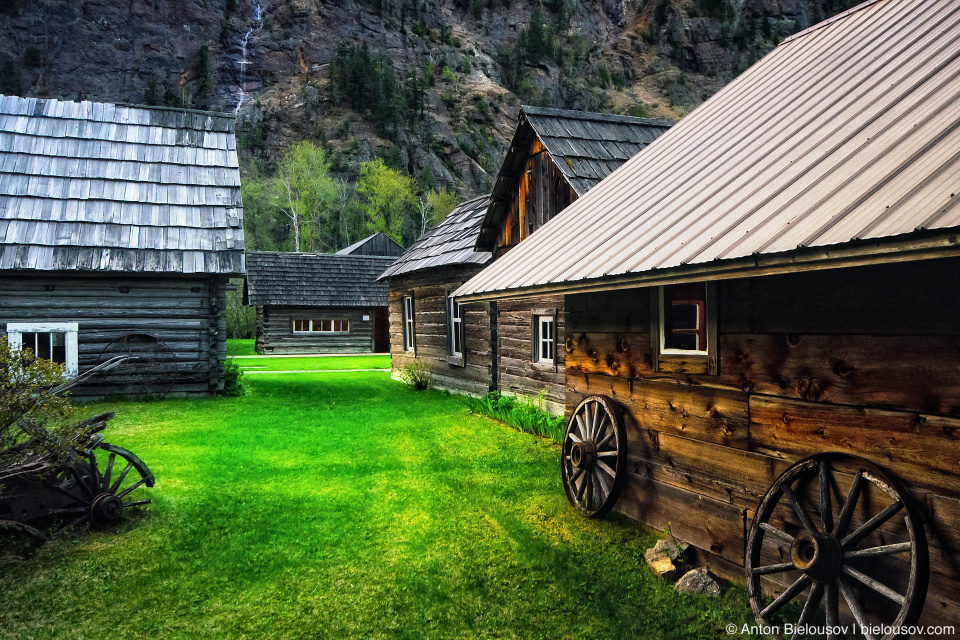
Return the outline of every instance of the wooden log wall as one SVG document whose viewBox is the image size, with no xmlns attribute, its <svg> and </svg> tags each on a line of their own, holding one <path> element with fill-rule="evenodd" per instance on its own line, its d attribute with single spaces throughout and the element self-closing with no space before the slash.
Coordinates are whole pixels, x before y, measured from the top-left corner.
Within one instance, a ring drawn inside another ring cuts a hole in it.
<svg viewBox="0 0 960 640">
<path fill-rule="evenodd" d="M 563 414 L 565 404 L 565 345 L 563 302 L 562 296 L 498 302 L 498 388 L 505 393 L 530 397 L 536 399 L 542 391 L 544 409 L 555 415 Z M 555 311 L 557 320 L 556 329 L 556 354 L 555 363 L 551 365 L 534 362 L 533 318 L 535 314 L 548 310 Z"/>
<path fill-rule="evenodd" d="M 223 365 L 226 355 L 226 277 L 184 276 L 137 276 L 106 274 L 83 276 L 60 274 L 37 275 L 19 272 L 0 273 L 0 331 L 5 335 L 7 322 L 78 322 L 78 365 L 81 372 L 96 365 L 108 344 L 126 334 L 144 334 L 164 343 L 169 350 L 150 370 L 158 375 L 157 386 L 174 394 L 214 393 L 223 388 Z M 76 388 L 71 392 L 77 396 L 123 395 L 141 389 L 140 383 L 114 371 L 99 375 L 94 384 Z"/>
<path fill-rule="evenodd" d="M 474 394 L 486 394 L 492 387 L 496 344 L 493 340 L 491 325 L 491 304 L 463 306 L 464 346 L 463 365 L 448 362 L 449 349 L 447 305 L 447 295 L 480 270 L 475 267 L 453 267 L 391 279 L 389 297 L 392 376 L 397 379 L 405 367 L 416 359 L 424 363 L 430 371 L 435 387 Z M 415 337 L 416 348 L 413 353 L 404 351 L 402 303 L 403 296 L 410 292 L 414 295 Z"/>
<path fill-rule="evenodd" d="M 508 206 L 508 213 L 500 229 L 495 253 L 501 252 L 520 242 L 574 201 L 578 196 L 539 139 L 534 136 L 531 142 L 525 163 L 516 179 L 516 189 Z"/>
<path fill-rule="evenodd" d="M 371 353 L 374 349 L 375 308 L 338 308 L 265 305 L 258 308 L 258 330 L 257 345 L 264 355 L 359 353 Z M 350 320 L 350 329 L 349 333 L 312 333 L 306 334 L 293 332 L 293 319 L 316 320 Z"/>
<path fill-rule="evenodd" d="M 566 393 L 567 417 L 583 397 L 594 394 L 610 395 L 624 406 L 628 432 L 630 476 L 616 509 L 661 531 L 669 521 L 672 533 L 695 546 L 717 574 L 741 580 L 746 534 L 760 499 L 781 472 L 799 458 L 825 451 L 839 451 L 865 457 L 902 479 L 927 514 L 931 557 L 931 584 L 923 619 L 925 625 L 960 621 L 960 366 L 960 260 L 940 260 L 718 282 L 720 371 L 715 377 L 696 370 L 653 371 L 650 289 L 571 295 L 566 298 Z M 777 593 L 783 586 L 770 581 L 767 586 Z"/>
</svg>

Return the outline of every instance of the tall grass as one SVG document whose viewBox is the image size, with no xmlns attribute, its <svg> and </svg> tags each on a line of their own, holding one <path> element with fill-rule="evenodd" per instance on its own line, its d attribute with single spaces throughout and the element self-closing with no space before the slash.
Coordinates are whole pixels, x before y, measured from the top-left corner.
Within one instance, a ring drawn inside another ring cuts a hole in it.
<svg viewBox="0 0 960 640">
<path fill-rule="evenodd" d="M 539 394 L 536 400 L 524 397 L 504 396 L 498 391 L 493 391 L 479 398 L 467 397 L 467 403 L 471 411 L 497 419 L 519 430 L 550 439 L 561 444 L 565 430 L 564 416 L 552 416 L 543 409 L 543 391 Z"/>
</svg>

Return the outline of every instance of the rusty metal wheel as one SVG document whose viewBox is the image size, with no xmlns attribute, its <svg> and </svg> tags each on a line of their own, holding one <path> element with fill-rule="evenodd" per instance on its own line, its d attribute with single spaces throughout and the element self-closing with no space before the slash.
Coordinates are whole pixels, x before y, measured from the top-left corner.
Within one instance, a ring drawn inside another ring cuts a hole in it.
<svg viewBox="0 0 960 640">
<path fill-rule="evenodd" d="M 748 536 L 745 567 L 750 603 L 759 624 L 788 632 L 772 634 L 776 638 L 821 637 L 831 639 L 844 635 L 833 632 L 845 626 L 850 636 L 872 640 L 899 640 L 906 637 L 896 630 L 917 623 L 926 595 L 929 571 L 928 547 L 920 513 L 911 495 L 893 478 L 868 460 L 840 453 L 824 453 L 807 458 L 791 466 L 774 482 L 759 505 Z M 763 586 L 782 592 L 770 602 L 763 596 Z M 814 634 L 803 633 L 804 629 L 813 629 Z"/>
<path fill-rule="evenodd" d="M 53 490 L 70 499 L 63 507 L 51 511 L 49 515 L 56 516 L 63 524 L 56 529 L 54 535 L 74 527 L 88 523 L 100 527 L 110 526 L 120 521 L 125 509 L 151 503 L 142 493 L 141 487 L 154 487 L 154 477 L 147 466 L 134 454 L 121 447 L 101 442 L 96 448 L 83 452 L 79 460 L 60 473 L 61 482 L 51 486 Z M 122 470 L 117 469 L 122 464 Z"/>
<path fill-rule="evenodd" d="M 626 475 L 626 436 L 620 406 L 610 398 L 598 395 L 585 398 L 576 408 L 567 426 L 562 443 L 561 472 L 565 491 L 570 503 L 589 517 L 598 517 L 608 512 L 614 505 Z"/>
</svg>

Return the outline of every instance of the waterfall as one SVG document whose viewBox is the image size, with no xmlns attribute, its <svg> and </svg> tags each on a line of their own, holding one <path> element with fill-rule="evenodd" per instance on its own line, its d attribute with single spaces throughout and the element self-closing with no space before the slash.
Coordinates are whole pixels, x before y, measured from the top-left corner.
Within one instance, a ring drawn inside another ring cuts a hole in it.
<svg viewBox="0 0 960 640">
<path fill-rule="evenodd" d="M 253 13 L 253 23 L 246 31 L 239 42 L 239 56 L 235 63 L 239 69 L 235 93 L 237 102 L 233 113 L 238 113 L 246 98 L 248 89 L 257 87 L 260 81 L 256 76 L 248 78 L 248 68 L 252 63 L 253 54 L 249 47 L 251 40 L 255 43 L 263 27 L 262 13 L 263 9 L 260 0 L 251 0 Z"/>
</svg>

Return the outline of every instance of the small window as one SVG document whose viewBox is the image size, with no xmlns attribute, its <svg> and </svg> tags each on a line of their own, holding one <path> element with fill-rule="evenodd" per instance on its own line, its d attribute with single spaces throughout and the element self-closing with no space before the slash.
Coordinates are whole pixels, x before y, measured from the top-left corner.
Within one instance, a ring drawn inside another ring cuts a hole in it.
<svg viewBox="0 0 960 640">
<path fill-rule="evenodd" d="M 66 376 L 75 376 L 78 372 L 78 323 L 7 323 L 7 330 L 8 342 L 13 349 L 25 348 L 31 350 L 36 356 L 64 365 Z"/>
<path fill-rule="evenodd" d="M 689 353 L 707 353 L 706 288 L 705 283 L 684 284 L 661 287 L 661 352 L 668 353 L 673 351 Z"/>
<path fill-rule="evenodd" d="M 534 317 L 535 340 L 534 341 L 535 353 L 534 362 L 553 363 L 555 358 L 555 345 L 556 341 L 555 326 L 555 316 L 551 315 L 538 315 Z"/>
<path fill-rule="evenodd" d="M 463 356 L 463 335 L 462 312 L 462 307 L 453 297 L 449 297 L 448 302 L 450 338 L 450 355 L 455 356 Z"/>
<path fill-rule="evenodd" d="M 293 333 L 348 333 L 350 329 L 350 325 L 349 320 L 340 320 L 324 319 L 320 320 L 296 319 L 293 322 Z"/>
<path fill-rule="evenodd" d="M 403 296 L 403 306 L 402 310 L 403 320 L 403 329 L 404 351 L 414 351 L 415 347 L 415 343 L 414 339 L 415 335 L 414 310 L 414 299 L 412 295 Z"/>
</svg>

